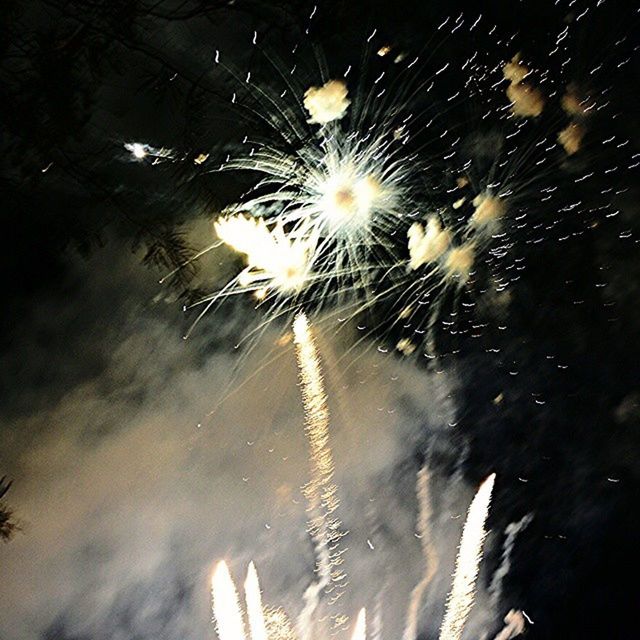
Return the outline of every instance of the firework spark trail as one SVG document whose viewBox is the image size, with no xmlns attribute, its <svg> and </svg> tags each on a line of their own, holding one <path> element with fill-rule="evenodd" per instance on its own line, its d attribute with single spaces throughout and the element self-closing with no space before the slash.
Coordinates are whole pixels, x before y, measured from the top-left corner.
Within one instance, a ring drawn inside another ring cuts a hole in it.
<svg viewBox="0 0 640 640">
<path fill-rule="evenodd" d="M 226 562 L 222 561 L 217 565 L 211 580 L 212 600 L 212 608 L 219 640 L 246 640 L 245 629 L 237 591 L 231 576 Z"/>
<path fill-rule="evenodd" d="M 251 636 L 251 640 L 267 640 L 267 633 L 258 575 L 254 564 L 252 561 L 249 565 L 246 579 L 244 585 L 246 606 Z"/>
<path fill-rule="evenodd" d="M 304 596 L 305 606 L 299 617 L 300 636 L 304 639 L 309 637 L 311 617 L 317 606 L 322 591 L 331 588 L 333 602 L 341 596 L 346 576 L 341 566 L 343 562 L 340 539 L 344 536 L 340 529 L 341 523 L 334 514 L 339 504 L 336 485 L 333 480 L 334 466 L 332 453 L 329 444 L 329 416 L 319 359 L 311 329 L 305 314 L 301 312 L 295 319 L 293 325 L 294 339 L 300 375 L 303 402 L 305 413 L 305 430 L 309 445 L 309 455 L 311 467 L 311 478 L 305 489 L 305 495 L 309 503 L 308 510 L 310 514 L 309 531 L 315 546 L 318 579 L 307 588 Z"/>
<path fill-rule="evenodd" d="M 482 554 L 482 547 L 486 535 L 485 524 L 488 514 L 495 477 L 495 473 L 489 476 L 482 484 L 475 495 L 469 508 L 463 530 L 455 568 L 452 588 L 448 596 L 446 612 L 440 631 L 440 640 L 460 640 L 466 620 L 474 602 L 475 586 Z"/>
<path fill-rule="evenodd" d="M 363 607 L 359 612 L 357 617 L 356 622 L 353 633 L 350 640 L 366 640 L 366 611 Z"/>
<path fill-rule="evenodd" d="M 424 564 L 424 571 L 421 579 L 412 591 L 406 619 L 405 629 L 403 635 L 403 640 L 415 640 L 417 633 L 418 616 L 424 592 L 431 581 L 437 570 L 438 560 L 436 552 L 431 540 L 430 520 L 431 516 L 429 485 L 429 474 L 426 466 L 422 466 L 417 475 L 416 491 L 419 503 L 418 532 L 420 540 Z"/>
</svg>

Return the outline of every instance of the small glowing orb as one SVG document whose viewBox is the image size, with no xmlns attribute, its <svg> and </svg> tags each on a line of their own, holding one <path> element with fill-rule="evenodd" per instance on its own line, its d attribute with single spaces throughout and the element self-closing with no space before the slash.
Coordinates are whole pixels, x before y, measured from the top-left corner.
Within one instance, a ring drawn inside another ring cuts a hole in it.
<svg viewBox="0 0 640 640">
<path fill-rule="evenodd" d="M 567 115 L 578 118 L 584 117 L 587 113 L 586 108 L 586 100 L 582 98 L 576 85 L 570 84 L 567 88 L 565 95 L 561 98 L 561 106 Z"/>
<path fill-rule="evenodd" d="M 402 338 L 397 342 L 396 347 L 397 350 L 404 355 L 409 356 L 415 352 L 416 346 L 412 341 L 407 338 Z"/>
</svg>

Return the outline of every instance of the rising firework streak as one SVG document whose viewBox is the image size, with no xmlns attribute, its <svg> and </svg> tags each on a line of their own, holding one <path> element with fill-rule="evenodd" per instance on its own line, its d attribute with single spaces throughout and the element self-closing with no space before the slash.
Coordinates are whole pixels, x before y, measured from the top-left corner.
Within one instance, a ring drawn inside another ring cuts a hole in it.
<svg viewBox="0 0 640 640">
<path fill-rule="evenodd" d="M 211 580 L 212 600 L 212 607 L 219 640 L 246 640 L 243 618 L 236 588 L 230 574 L 227 564 L 223 560 L 217 564 Z"/>
<path fill-rule="evenodd" d="M 492 473 L 482 484 L 478 490 L 469 508 L 463 530 L 456 563 L 452 588 L 447 600 L 447 608 L 440 632 L 440 640 L 459 640 L 469 613 L 474 603 L 475 587 L 480 563 L 482 556 L 482 547 L 486 535 L 485 524 L 488 514 L 495 477 Z"/>
<path fill-rule="evenodd" d="M 311 470 L 309 482 L 305 489 L 310 516 L 309 531 L 315 545 L 317 568 L 317 581 L 310 586 L 305 594 L 306 605 L 300 616 L 299 625 L 303 639 L 309 635 L 310 618 L 317 605 L 322 591 L 331 591 L 331 602 L 337 600 L 342 594 L 347 577 L 342 568 L 344 552 L 339 542 L 343 535 L 341 523 L 335 514 L 339 504 L 336 486 L 333 479 L 334 463 L 329 441 L 329 415 L 318 355 L 309 323 L 303 312 L 296 318 L 293 324 L 294 339 L 300 376 L 305 417 L 305 431 L 308 441 Z M 347 620 L 342 616 L 334 616 L 334 625 L 339 626 Z"/>
<path fill-rule="evenodd" d="M 258 575 L 254 563 L 250 562 L 246 579 L 244 585 L 247 613 L 251 635 L 251 640 L 267 640 L 267 633 Z"/>
</svg>

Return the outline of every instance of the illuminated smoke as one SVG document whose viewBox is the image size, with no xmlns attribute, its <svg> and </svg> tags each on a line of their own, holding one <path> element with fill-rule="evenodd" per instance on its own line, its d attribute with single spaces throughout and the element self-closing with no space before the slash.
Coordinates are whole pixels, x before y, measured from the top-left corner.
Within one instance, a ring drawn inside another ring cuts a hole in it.
<svg viewBox="0 0 640 640">
<path fill-rule="evenodd" d="M 545 106 L 546 100 L 541 90 L 527 82 L 524 81 L 530 72 L 527 66 L 522 63 L 520 59 L 520 55 L 516 54 L 511 61 L 505 64 L 503 68 L 503 75 L 510 83 L 506 90 L 507 96 L 511 104 L 511 110 L 514 115 L 522 117 L 535 117 L 541 114 Z"/>
<path fill-rule="evenodd" d="M 457 557 L 452 587 L 448 597 L 446 611 L 440 631 L 440 640 L 460 640 L 466 620 L 474 602 L 475 587 L 482 555 L 482 547 L 486 535 L 485 524 L 488 514 L 496 474 L 491 474 L 482 484 L 473 499 L 469 508 L 463 530 Z"/>
<path fill-rule="evenodd" d="M 427 263 L 435 261 L 443 255 L 450 245 L 451 237 L 449 230 L 442 228 L 437 217 L 433 216 L 428 219 L 426 230 L 422 224 L 416 222 L 412 224 L 408 231 L 408 247 L 410 255 L 410 268 L 414 270 Z"/>
<path fill-rule="evenodd" d="M 303 639 L 309 636 L 311 617 L 317 606 L 322 592 L 331 589 L 331 601 L 335 602 L 341 595 L 346 577 L 342 569 L 343 551 L 340 547 L 340 540 L 343 536 L 340 522 L 335 515 L 339 503 L 336 486 L 333 480 L 334 464 L 329 441 L 329 415 L 318 354 L 309 323 L 303 312 L 294 319 L 293 328 L 305 416 L 305 432 L 309 443 L 310 480 L 305 489 L 310 517 L 309 531 L 315 546 L 317 566 L 317 580 L 308 587 L 304 596 L 306 604 L 299 618 L 300 633 Z M 345 620 L 338 615 L 333 622 L 337 626 Z"/>
<path fill-rule="evenodd" d="M 474 264 L 475 256 L 475 248 L 472 243 L 468 243 L 454 248 L 447 254 L 445 261 L 445 268 L 449 276 L 458 279 L 460 286 L 467 281 Z"/>
<path fill-rule="evenodd" d="M 566 114 L 574 118 L 583 118 L 586 114 L 586 101 L 580 94 L 576 85 L 570 84 L 567 88 L 566 92 L 561 99 L 561 105 Z"/>
<path fill-rule="evenodd" d="M 506 207 L 503 199 L 498 196 L 494 196 L 486 194 L 480 194 L 473 201 L 475 210 L 470 220 L 472 225 L 476 227 L 483 227 L 490 226 L 504 215 L 506 211 Z"/>
<path fill-rule="evenodd" d="M 495 636 L 494 640 L 510 640 L 522 634 L 526 629 L 526 625 L 524 616 L 522 612 L 512 609 L 506 615 L 504 619 L 505 627 Z"/>
<path fill-rule="evenodd" d="M 366 640 L 366 611 L 363 607 L 359 612 L 357 617 L 356 622 L 353 633 L 350 640 Z"/>
<path fill-rule="evenodd" d="M 296 291 L 303 287 L 309 270 L 310 245 L 308 240 L 291 239 L 285 235 L 283 226 L 279 221 L 273 230 L 269 230 L 264 219 L 247 217 L 243 215 L 233 215 L 219 218 L 214 225 L 216 233 L 221 240 L 238 252 L 245 255 L 248 266 L 239 276 L 239 283 L 243 286 L 249 286 L 256 282 L 264 282 L 266 286 L 270 286 L 284 292 Z"/>
<path fill-rule="evenodd" d="M 246 579 L 244 585 L 246 606 L 251 636 L 251 640 L 267 640 L 267 633 L 264 615 L 260 588 L 258 576 L 253 561 L 249 565 Z"/>
<path fill-rule="evenodd" d="M 350 103 L 346 84 L 340 80 L 330 80 L 321 87 L 311 87 L 304 93 L 304 106 L 311 116 L 308 122 L 314 124 L 319 124 L 323 125 L 335 120 L 340 119 L 345 115 Z"/>
<path fill-rule="evenodd" d="M 527 66 L 521 61 L 520 54 L 514 55 L 510 62 L 506 63 L 503 68 L 503 76 L 512 83 L 518 84 L 521 83 L 530 72 Z"/>
<path fill-rule="evenodd" d="M 583 138 L 586 132 L 585 128 L 582 124 L 574 122 L 570 124 L 558 134 L 558 141 L 563 147 L 567 155 L 572 155 L 580 150 Z"/>
<path fill-rule="evenodd" d="M 316 186 L 320 196 L 320 208 L 322 216 L 327 220 L 333 231 L 356 225 L 366 223 L 371 214 L 382 195 L 382 188 L 379 182 L 371 175 L 359 175 L 353 166 L 345 165 L 332 173 Z"/>
<path fill-rule="evenodd" d="M 511 110 L 514 115 L 522 117 L 537 117 L 542 113 L 546 101 L 543 93 L 538 88 L 526 83 L 510 84 L 506 91 L 508 99 L 511 103 Z"/>
<path fill-rule="evenodd" d="M 436 551 L 432 543 L 430 525 L 431 513 L 429 485 L 429 475 L 426 465 L 419 470 L 417 477 L 416 490 L 419 507 L 418 524 L 417 528 L 421 546 L 424 565 L 423 576 L 411 593 L 411 598 L 407 613 L 403 640 L 415 640 L 417 633 L 418 618 L 421 604 L 424 593 L 431 581 L 437 570 L 438 562 Z"/>
<path fill-rule="evenodd" d="M 222 560 L 217 565 L 211 580 L 212 598 L 212 608 L 219 640 L 246 640 L 243 618 L 236 588 L 230 574 L 226 563 Z"/>
</svg>

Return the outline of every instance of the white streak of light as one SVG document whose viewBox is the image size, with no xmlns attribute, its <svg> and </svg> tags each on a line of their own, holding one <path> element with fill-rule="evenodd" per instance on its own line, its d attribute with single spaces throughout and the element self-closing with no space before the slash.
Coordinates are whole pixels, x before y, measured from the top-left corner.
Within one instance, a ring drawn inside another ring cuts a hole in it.
<svg viewBox="0 0 640 640">
<path fill-rule="evenodd" d="M 471 503 L 464 526 L 456 562 L 452 588 L 447 600 L 447 606 L 440 632 L 440 640 L 460 640 L 466 620 L 474 602 L 475 588 L 482 552 L 483 543 L 486 536 L 485 524 L 488 514 L 496 474 L 491 474 L 481 485 Z"/>
<path fill-rule="evenodd" d="M 322 590 L 332 585 L 332 602 L 340 597 L 346 577 L 342 569 L 343 553 L 339 543 L 343 535 L 340 529 L 341 523 L 334 514 L 339 504 L 336 485 L 333 480 L 334 466 L 329 440 L 329 416 L 319 359 L 310 325 L 304 313 L 300 313 L 294 320 L 293 328 L 305 416 L 305 432 L 309 443 L 310 480 L 305 489 L 310 516 L 309 531 L 314 543 L 317 565 L 318 580 L 310 585 L 305 592 L 305 606 L 299 617 L 299 625 L 303 640 L 309 636 L 311 615 L 317 606 Z"/>
<path fill-rule="evenodd" d="M 212 598 L 212 607 L 219 640 L 246 640 L 244 624 L 237 592 L 225 561 L 221 561 L 217 565 L 211 580 Z"/>
<path fill-rule="evenodd" d="M 359 612 L 357 617 L 356 622 L 353 633 L 350 640 L 366 640 L 366 611 L 363 607 Z"/>
<path fill-rule="evenodd" d="M 251 635 L 251 640 L 267 640 L 267 634 L 258 575 L 253 561 L 248 566 L 247 576 L 244 585 L 246 605 Z"/>
</svg>

